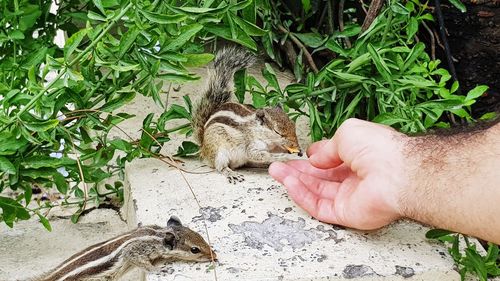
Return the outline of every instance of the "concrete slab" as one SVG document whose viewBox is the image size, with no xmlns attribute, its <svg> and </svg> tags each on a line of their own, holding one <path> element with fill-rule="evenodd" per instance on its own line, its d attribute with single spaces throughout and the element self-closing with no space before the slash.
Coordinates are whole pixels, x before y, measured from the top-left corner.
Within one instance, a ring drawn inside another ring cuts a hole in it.
<svg viewBox="0 0 500 281">
<path fill-rule="evenodd" d="M 201 205 L 200 209 L 180 172 L 157 160 L 143 160 L 134 161 L 126 170 L 127 186 L 126 196 L 131 200 L 127 210 L 134 224 L 140 222 L 146 224 L 163 222 L 171 215 L 178 215 L 184 223 L 206 236 L 205 223 L 213 246 L 220 258 L 215 268 L 217 279 L 210 264 L 174 264 L 166 266 L 160 274 L 150 273 L 145 277 L 149 281 L 184 280 L 301 280 L 341 280 L 361 278 L 365 280 L 402 280 L 408 278 L 412 280 L 459 280 L 459 276 L 453 269 L 453 263 L 444 246 L 425 239 L 424 233 L 429 229 L 416 223 L 403 221 L 374 232 L 359 232 L 321 223 L 313 219 L 290 201 L 284 189 L 279 185 L 263 170 L 243 170 L 245 181 L 236 185 L 228 184 L 224 177 L 214 172 L 200 174 L 184 173 L 185 177 L 192 187 Z M 195 172 L 208 170 L 199 161 L 191 160 L 182 165 L 185 169 Z"/>
</svg>

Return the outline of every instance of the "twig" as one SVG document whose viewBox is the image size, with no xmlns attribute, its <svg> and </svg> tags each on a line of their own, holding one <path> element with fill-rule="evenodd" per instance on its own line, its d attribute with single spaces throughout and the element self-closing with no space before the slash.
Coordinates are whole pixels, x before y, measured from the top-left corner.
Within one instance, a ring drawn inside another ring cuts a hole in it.
<svg viewBox="0 0 500 281">
<path fill-rule="evenodd" d="M 286 40 L 283 45 L 280 45 L 280 46 L 284 52 L 285 52 L 288 59 L 289 65 L 293 68 L 296 62 L 297 56 L 298 56 L 297 53 L 294 48 L 293 44 L 288 40 Z"/>
<path fill-rule="evenodd" d="M 365 15 L 368 13 L 365 7 L 365 4 L 363 0 L 359 0 L 359 1 L 361 5 L 362 10 L 364 11 Z"/>
<path fill-rule="evenodd" d="M 334 1 L 336 0 L 327 0 L 327 4 L 328 20 L 328 31 L 331 36 L 334 32 L 334 23 L 333 16 L 334 10 L 333 12 L 334 6 Z"/>
<path fill-rule="evenodd" d="M 80 208 L 78 213 L 81 214 L 86 207 L 88 196 L 88 187 L 85 181 L 83 170 L 81 165 L 81 161 L 75 146 L 74 141 L 69 131 L 64 127 L 62 127 L 63 129 L 67 134 L 70 140 L 72 147 L 74 155 L 75 155 L 78 168 L 79 172 L 80 179 L 82 183 L 84 188 L 83 193 L 84 191 L 84 199 L 83 204 Z"/>
<path fill-rule="evenodd" d="M 363 32 L 367 30 L 373 22 L 378 15 L 385 1 L 381 0 L 373 0 L 370 5 L 366 16 L 361 28 L 361 32 Z"/>
<path fill-rule="evenodd" d="M 434 60 L 436 59 L 435 52 L 435 38 L 433 33 L 429 27 L 425 22 L 426 21 L 422 21 L 422 24 L 429 34 L 430 35 L 431 43 L 431 56 L 432 60 Z"/>
<path fill-rule="evenodd" d="M 311 55 L 305 46 L 301 43 L 299 39 L 294 36 L 293 34 L 280 24 L 279 26 L 278 24 L 278 29 L 282 32 L 286 34 L 289 34 L 290 39 L 303 51 L 305 57 L 308 62 L 309 66 L 310 66 L 314 73 L 318 73 L 319 71 Z"/>
<path fill-rule="evenodd" d="M 433 33 L 437 42 L 438 45 L 444 50 L 445 48 L 443 44 L 441 42 L 439 36 L 435 30 L 434 29 Z"/>
<path fill-rule="evenodd" d="M 440 0 L 435 0 L 435 12 L 438 20 L 439 30 L 440 31 L 441 39 L 445 48 L 444 48 L 448 65 L 451 74 L 453 78 L 453 80 L 458 82 L 457 74 L 455 69 L 451 52 L 448 42 L 446 34 L 446 30 L 444 24 L 444 20 L 442 12 L 440 6 Z M 460 96 L 461 92 L 460 87 L 457 90 L 457 92 Z"/>
<path fill-rule="evenodd" d="M 324 19 L 328 10 L 326 7 L 321 13 L 321 17 L 320 15 L 317 25 L 317 29 L 321 29 L 321 28 L 323 24 Z M 329 1 L 326 2 L 329 3 Z"/>
<path fill-rule="evenodd" d="M 344 8 L 345 0 L 340 0 L 339 4 L 338 13 L 339 28 L 340 32 L 344 31 L 344 19 L 343 21 Z M 351 43 L 348 37 L 346 36 L 344 39 L 345 43 L 348 48 L 351 48 Z"/>
</svg>

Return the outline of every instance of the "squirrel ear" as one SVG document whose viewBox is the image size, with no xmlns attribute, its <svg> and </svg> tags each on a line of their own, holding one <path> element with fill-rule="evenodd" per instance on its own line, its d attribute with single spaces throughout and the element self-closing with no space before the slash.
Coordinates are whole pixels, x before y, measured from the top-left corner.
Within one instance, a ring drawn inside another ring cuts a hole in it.
<svg viewBox="0 0 500 281">
<path fill-rule="evenodd" d="M 182 226 L 182 224 L 179 218 L 175 216 L 171 216 L 167 223 L 167 226 L 170 227 Z"/>
<path fill-rule="evenodd" d="M 283 104 L 284 103 L 280 102 L 276 104 L 275 107 L 275 108 L 283 110 Z"/>
<path fill-rule="evenodd" d="M 163 243 L 165 247 L 171 250 L 173 250 L 176 245 L 176 241 L 175 236 L 173 233 L 168 232 L 164 234 L 166 235 L 165 236 L 163 240 Z"/>
<path fill-rule="evenodd" d="M 256 112 L 256 118 L 260 125 L 264 124 L 265 114 L 264 110 L 260 109 L 259 108 Z"/>
</svg>

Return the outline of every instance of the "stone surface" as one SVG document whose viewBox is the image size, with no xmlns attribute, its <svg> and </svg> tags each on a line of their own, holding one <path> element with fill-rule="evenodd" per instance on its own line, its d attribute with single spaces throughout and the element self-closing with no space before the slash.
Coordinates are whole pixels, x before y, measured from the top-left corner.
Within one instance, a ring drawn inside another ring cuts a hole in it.
<svg viewBox="0 0 500 281">
<path fill-rule="evenodd" d="M 135 218 L 134 223 L 165 223 L 170 215 L 178 215 L 185 224 L 206 236 L 207 232 L 219 259 L 215 266 L 217 280 L 353 280 L 359 279 L 368 280 L 459 280 L 459 276 L 453 269 L 453 262 L 444 246 L 425 239 L 426 227 L 411 222 L 403 221 L 374 232 L 361 232 L 321 223 L 313 219 L 291 201 L 283 188 L 270 178 L 265 170 L 240 170 L 246 180 L 237 184 L 229 184 L 225 178 L 215 172 L 203 173 L 183 173 L 201 205 L 200 209 L 180 171 L 157 160 L 139 160 L 128 166 L 126 172 L 128 189 L 126 194 L 134 201 L 129 206 L 129 214 Z M 146 276 L 147 281 L 186 280 L 215 280 L 213 267 L 209 263 L 187 264 L 178 263 L 166 266 L 160 273 L 151 273 Z M 182 167 L 189 171 L 200 172 L 210 170 L 197 160 L 188 160 Z"/>
</svg>

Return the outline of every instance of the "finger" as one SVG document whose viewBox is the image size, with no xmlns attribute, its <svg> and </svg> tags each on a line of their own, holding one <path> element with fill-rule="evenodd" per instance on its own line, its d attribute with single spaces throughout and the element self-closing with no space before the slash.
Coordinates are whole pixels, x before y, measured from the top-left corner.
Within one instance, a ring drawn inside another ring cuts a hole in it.
<svg viewBox="0 0 500 281">
<path fill-rule="evenodd" d="M 302 208 L 312 216 L 321 221 L 335 224 L 339 224 L 334 207 L 334 200 L 327 199 L 321 198 L 316 195 L 307 188 L 301 180 L 293 176 L 289 176 L 284 179 L 283 183 L 287 189 L 289 196 Z"/>
<path fill-rule="evenodd" d="M 303 183 L 305 188 L 309 189 L 314 194 L 321 198 L 330 199 L 334 199 L 337 193 L 340 183 L 334 181 L 326 180 L 304 173 L 287 164 L 278 162 L 273 164 L 271 168 L 270 166 L 269 172 L 272 176 L 280 182 L 283 183 L 285 178 L 290 177 L 296 177 Z"/>
<path fill-rule="evenodd" d="M 350 169 L 347 165 L 343 164 L 335 168 L 327 169 L 320 169 L 313 166 L 311 164 L 309 161 L 299 160 L 292 160 L 286 162 L 286 164 L 302 172 L 318 178 L 331 181 L 342 182 L 348 177 L 352 175 L 352 171 Z"/>
<path fill-rule="evenodd" d="M 306 153 L 308 157 L 313 154 L 320 150 L 328 141 L 329 140 L 323 140 L 316 142 L 310 145 L 306 152 Z"/>
<path fill-rule="evenodd" d="M 283 184 L 284 179 L 288 176 L 290 171 L 291 167 L 284 163 L 280 162 L 274 162 L 269 166 L 268 171 L 269 173 L 274 179 Z"/>
<path fill-rule="evenodd" d="M 312 165 L 316 167 L 321 169 L 325 169 L 334 168 L 343 163 L 339 156 L 336 142 L 332 139 L 327 141 L 320 147 L 316 149 L 313 149 L 313 153 L 309 156 L 309 160 Z"/>
</svg>

